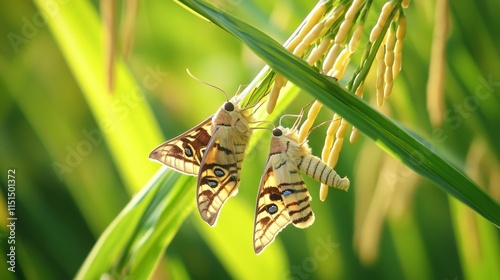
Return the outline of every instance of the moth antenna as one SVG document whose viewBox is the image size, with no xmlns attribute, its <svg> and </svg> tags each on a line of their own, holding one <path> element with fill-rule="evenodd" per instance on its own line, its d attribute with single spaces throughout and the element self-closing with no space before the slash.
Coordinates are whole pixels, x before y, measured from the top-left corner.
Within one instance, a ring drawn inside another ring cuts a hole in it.
<svg viewBox="0 0 500 280">
<path fill-rule="evenodd" d="M 281 116 L 279 121 L 279 125 L 282 126 L 282 121 L 284 117 L 295 117 L 299 119 L 301 118 L 300 114 L 285 114 Z M 295 126 L 295 122 L 294 125 L 293 127 Z M 296 122 L 298 121 L 294 121 Z"/>
<path fill-rule="evenodd" d="M 229 100 L 227 93 L 222 89 L 216 86 L 202 80 L 198 78 L 191 73 L 188 68 L 186 70 L 189 75 L 194 79 L 199 82 L 206 85 L 218 90 L 223 93 L 226 99 L 226 101 L 230 101 Z"/>
<path fill-rule="evenodd" d="M 302 110 L 303 110 L 307 107 L 311 105 L 315 100 L 316 102 L 316 99 L 312 99 L 312 100 L 307 103 L 307 104 L 303 106 Z"/>
<path fill-rule="evenodd" d="M 245 90 L 243 89 L 247 87 L 247 85 L 242 85 L 241 83 L 238 87 L 238 88 L 235 94 L 235 103 L 239 103 L 238 104 L 244 99 L 239 95 Z"/>
<path fill-rule="evenodd" d="M 268 82 L 265 88 L 264 92 L 261 97 L 256 100 L 252 105 L 247 107 L 248 108 L 255 108 L 253 113 L 252 114 L 256 111 L 262 106 L 264 102 L 262 101 L 269 93 L 270 84 Z M 253 90 L 250 94 L 249 100 L 253 99 L 252 98 L 259 88 L 263 86 L 262 83 L 255 88 Z"/>
<path fill-rule="evenodd" d="M 292 130 L 298 130 L 299 126 L 301 122 L 305 112 L 305 108 L 306 108 L 312 104 L 315 100 L 316 99 L 313 99 L 304 106 L 302 107 L 297 119 L 292 128 Z"/>
<path fill-rule="evenodd" d="M 245 107 L 246 108 L 242 109 L 242 111 L 252 109 L 256 106 L 260 104 L 253 104 L 253 105 Z M 254 114 L 256 110 L 255 109 L 254 112 L 251 113 Z"/>
<path fill-rule="evenodd" d="M 250 106 L 245 109 L 254 109 L 252 113 L 251 113 L 252 115 L 255 114 L 264 103 L 265 102 L 259 102 L 257 101 L 256 103 L 251 106 Z"/>
<path fill-rule="evenodd" d="M 334 120 L 328 120 L 324 121 L 317 125 L 313 127 L 309 130 L 305 139 L 307 139 L 312 132 L 318 128 L 328 123 L 330 123 L 338 121 L 342 121 L 343 120 L 342 118 L 338 118 Z"/>
<path fill-rule="evenodd" d="M 266 88 L 263 95 L 254 102 L 249 108 L 254 108 L 254 110 L 252 114 L 259 110 L 261 107 L 265 102 L 263 101 L 265 97 L 269 94 L 269 83 L 266 87 Z M 257 91 L 257 88 L 252 91 L 250 99 Z"/>
<path fill-rule="evenodd" d="M 263 129 L 272 131 L 272 129 L 268 127 L 251 127 L 251 129 L 258 130 L 259 129 Z"/>
<path fill-rule="evenodd" d="M 298 128 L 302 120 L 303 114 L 304 116 L 305 108 L 306 107 L 303 107 L 300 112 L 298 116 L 298 117 L 293 125 L 292 130 L 297 131 Z"/>
<path fill-rule="evenodd" d="M 261 101 L 268 95 L 269 95 L 270 91 L 271 83 L 268 82 L 266 86 L 265 87 L 264 93 L 256 102 L 256 103 L 260 103 L 261 104 L 265 102 Z M 253 89 L 255 90 L 252 92 L 252 96 L 257 90 L 258 89 Z"/>
<path fill-rule="evenodd" d="M 257 124 L 257 126 L 254 128 L 263 129 L 269 129 L 266 127 L 258 127 L 258 125 L 262 124 L 269 124 L 274 128 L 272 129 L 276 128 L 276 127 L 273 122 L 266 120 L 262 120 L 260 121 L 256 121 L 252 122 Z"/>
<path fill-rule="evenodd" d="M 242 85 L 240 84 L 236 92 L 236 95 L 238 95 L 243 91 L 242 88 L 246 88 L 248 86 L 246 85 Z"/>
</svg>

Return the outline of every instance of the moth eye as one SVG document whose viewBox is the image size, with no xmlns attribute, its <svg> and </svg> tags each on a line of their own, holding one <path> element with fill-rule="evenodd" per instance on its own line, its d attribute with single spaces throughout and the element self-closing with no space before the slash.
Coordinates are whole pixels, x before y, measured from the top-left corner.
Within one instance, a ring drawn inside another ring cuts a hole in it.
<svg viewBox="0 0 500 280">
<path fill-rule="evenodd" d="M 184 152 L 187 157 L 191 157 L 193 156 L 193 152 L 191 148 L 187 146 L 185 147 L 184 148 Z"/>
<path fill-rule="evenodd" d="M 278 137 L 283 135 L 283 132 L 278 128 L 274 128 L 272 134 L 273 132 L 273 136 Z"/>
<path fill-rule="evenodd" d="M 214 188 L 218 186 L 218 182 L 214 180 L 207 180 L 208 185 L 212 188 Z"/>
<path fill-rule="evenodd" d="M 294 191 L 290 189 L 288 189 L 282 192 L 283 196 L 287 196 L 293 193 L 294 193 Z"/>
<path fill-rule="evenodd" d="M 273 193 L 269 196 L 270 200 L 275 201 L 282 200 L 281 196 L 279 194 Z"/>
<path fill-rule="evenodd" d="M 225 110 L 230 112 L 234 111 L 234 106 L 231 102 L 227 102 L 224 104 L 224 108 Z"/>
<path fill-rule="evenodd" d="M 216 168 L 214 169 L 214 173 L 217 177 L 221 177 L 225 175 L 225 173 L 222 169 L 218 168 Z"/>
<path fill-rule="evenodd" d="M 274 214 L 278 211 L 278 207 L 274 204 L 268 204 L 270 205 L 266 205 L 266 211 L 270 214 Z"/>
</svg>

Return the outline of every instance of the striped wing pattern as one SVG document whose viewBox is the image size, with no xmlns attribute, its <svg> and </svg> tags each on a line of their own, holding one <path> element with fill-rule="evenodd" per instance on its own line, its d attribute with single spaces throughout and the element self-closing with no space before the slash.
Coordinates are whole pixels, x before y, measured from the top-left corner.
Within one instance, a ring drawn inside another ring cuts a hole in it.
<svg viewBox="0 0 500 280">
<path fill-rule="evenodd" d="M 268 245 L 273 242 L 278 233 L 290 223 L 292 223 L 299 228 L 304 228 L 310 226 L 314 221 L 314 215 L 310 206 L 311 198 L 304 182 L 301 177 L 296 163 L 288 157 L 286 153 L 270 154 L 266 170 L 261 180 L 257 201 L 257 205 L 254 226 L 254 250 L 257 255 Z"/>
<path fill-rule="evenodd" d="M 211 131 L 212 121 L 212 116 L 195 127 L 177 137 L 165 142 L 157 147 L 149 154 L 149 158 L 156 161 L 164 164 L 182 173 L 194 176 L 198 175 L 200 164 L 202 160 L 205 149 L 209 142 L 212 135 Z"/>
<path fill-rule="evenodd" d="M 307 142 L 298 143 L 298 135 L 295 129 L 289 129 L 280 127 L 274 129 L 269 156 L 264 175 L 262 176 L 259 189 L 254 226 L 254 249 L 257 254 L 264 250 L 266 246 L 273 242 L 277 234 L 292 222 L 297 228 L 305 228 L 313 224 L 315 218 L 310 205 L 311 197 L 300 174 L 300 170 L 318 181 L 346 191 L 349 187 L 349 180 L 341 177 L 330 167 L 320 159 L 312 155 Z"/>
<path fill-rule="evenodd" d="M 284 203 L 292 222 L 297 228 L 305 228 L 311 225 L 314 221 L 314 215 L 310 205 L 311 197 L 301 176 L 296 163 L 287 156 L 287 154 L 281 154 L 273 156 L 273 168 L 277 186 L 281 192 Z"/>
<path fill-rule="evenodd" d="M 246 146 L 251 135 L 251 131 L 248 124 L 251 120 L 251 114 L 237 105 L 239 101 L 236 96 L 222 105 L 214 115 L 185 133 L 162 144 L 153 150 L 149 156 L 152 160 L 160 162 L 180 172 L 198 177 L 196 196 L 199 211 L 204 221 L 212 226 L 216 223 L 220 210 L 227 199 L 237 193 L 240 180 L 240 174 L 241 164 L 244 157 Z"/>
<path fill-rule="evenodd" d="M 202 217 L 209 225 L 213 226 L 216 222 L 221 208 L 228 198 L 237 194 L 240 181 L 240 174 L 242 159 L 243 161 L 247 141 L 242 138 L 231 128 L 227 126 L 218 126 L 215 130 L 214 134 L 210 141 L 200 166 L 197 191 L 197 202 L 199 211 Z"/>
<path fill-rule="evenodd" d="M 291 222 L 289 214 L 285 207 L 281 192 L 277 186 L 278 184 L 274 175 L 272 166 L 268 165 L 266 171 L 261 179 L 261 181 L 258 193 L 257 206 L 255 214 L 254 229 L 254 233 L 253 237 L 254 241 L 254 250 L 257 255 L 268 245 L 273 242 L 277 234 Z"/>
</svg>

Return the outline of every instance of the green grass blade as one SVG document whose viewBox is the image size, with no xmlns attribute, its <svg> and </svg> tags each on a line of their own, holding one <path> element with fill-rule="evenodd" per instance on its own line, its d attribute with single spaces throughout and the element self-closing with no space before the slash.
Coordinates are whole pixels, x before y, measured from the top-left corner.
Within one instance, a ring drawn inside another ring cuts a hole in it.
<svg viewBox="0 0 500 280">
<path fill-rule="evenodd" d="M 288 52 L 278 43 L 262 32 L 203 1 L 189 0 L 179 0 L 179 2 L 201 15 L 239 39 L 274 69 L 296 85 L 311 94 L 328 107 L 336 112 L 369 137 L 390 154 L 420 174 L 433 182 L 443 190 L 457 198 L 464 203 L 498 226 L 500 226 L 500 206 L 464 174 L 436 153 L 434 148 L 427 146 L 412 136 L 405 130 L 360 99 L 349 93 L 336 82 L 331 79 L 320 74 L 306 63 Z"/>
<path fill-rule="evenodd" d="M 498 236 L 498 230 L 487 221 L 458 202 L 457 200 L 450 197 L 450 208 L 452 215 L 454 231 L 455 230 L 457 246 L 462 265 L 463 272 L 467 279 L 500 279 L 500 268 L 498 265 L 500 261 L 500 253 L 498 249 L 500 246 L 500 242 Z"/>
<path fill-rule="evenodd" d="M 179 178 L 178 174 L 172 171 L 167 173 L 163 168 L 158 176 L 153 177 L 148 185 L 143 188 L 129 203 L 108 227 L 104 233 L 103 233 L 83 264 L 76 277 L 78 279 L 98 279 L 104 274 L 119 273 L 115 264 L 122 255 L 126 255 L 127 250 L 142 230 L 144 224 L 147 219 L 147 214 L 154 211 L 158 204 L 158 199 L 155 199 L 155 195 L 166 192 L 170 187 L 175 185 L 175 181 Z M 184 182 L 180 182 L 176 184 L 182 189 Z"/>
<path fill-rule="evenodd" d="M 115 66 L 115 89 L 111 94 L 108 90 L 105 63 L 106 56 L 104 48 L 103 31 L 97 12 L 89 2 L 83 1 L 72 2 L 71 4 L 48 4 L 44 1 L 36 0 L 35 2 L 44 13 L 50 15 L 46 20 L 65 58 L 89 105 L 100 128 L 100 132 L 108 145 L 118 170 L 131 192 L 135 192 L 146 183 L 146 179 L 153 175 L 157 167 L 146 159 L 151 148 L 161 142 L 161 133 L 150 109 L 144 99 L 142 88 L 148 88 L 148 85 L 137 83 L 123 61 L 117 59 Z M 163 78 L 165 74 L 156 69 L 159 78 Z"/>
<path fill-rule="evenodd" d="M 163 254 L 165 249 L 177 232 L 180 226 L 187 216 L 194 208 L 193 193 L 185 190 L 192 189 L 194 182 L 192 177 L 182 175 L 166 168 L 162 168 L 140 192 L 133 198 L 101 236 L 78 272 L 76 279 L 98 279 L 104 275 L 119 277 L 126 275 L 133 275 L 139 279 L 146 279 L 151 276 L 158 261 Z"/>
</svg>

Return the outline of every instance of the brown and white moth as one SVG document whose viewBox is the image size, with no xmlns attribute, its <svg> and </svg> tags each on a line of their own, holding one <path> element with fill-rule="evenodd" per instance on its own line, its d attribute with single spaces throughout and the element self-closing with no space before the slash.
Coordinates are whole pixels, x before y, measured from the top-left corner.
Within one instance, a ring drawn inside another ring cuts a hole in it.
<svg viewBox="0 0 500 280">
<path fill-rule="evenodd" d="M 257 198 L 254 226 L 254 250 L 257 255 L 267 246 L 273 242 L 278 233 L 291 223 L 300 228 L 306 228 L 314 222 L 315 218 L 310 205 L 311 197 L 299 172 L 302 171 L 314 179 L 327 185 L 347 191 L 350 183 L 348 177 L 342 178 L 330 167 L 319 158 L 313 155 L 306 141 L 299 143 L 299 136 L 295 125 L 291 129 L 280 126 L 274 129 L 270 147 L 270 151 L 264 173 L 261 180 Z"/>
<path fill-rule="evenodd" d="M 213 226 L 216 222 L 221 208 L 229 197 L 236 195 L 240 181 L 240 173 L 241 165 L 251 133 L 249 125 L 251 118 L 249 110 L 239 108 L 237 97 L 234 97 L 228 101 L 212 116 L 188 131 L 158 146 L 150 153 L 149 158 L 164 164 L 182 173 L 198 177 L 196 197 L 199 211 L 204 221 Z"/>
</svg>

